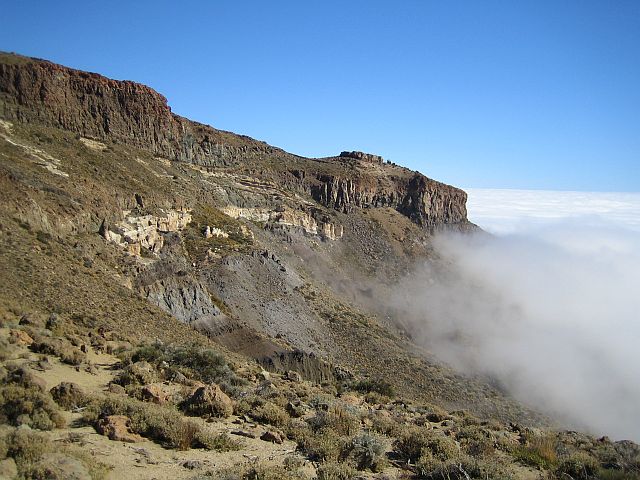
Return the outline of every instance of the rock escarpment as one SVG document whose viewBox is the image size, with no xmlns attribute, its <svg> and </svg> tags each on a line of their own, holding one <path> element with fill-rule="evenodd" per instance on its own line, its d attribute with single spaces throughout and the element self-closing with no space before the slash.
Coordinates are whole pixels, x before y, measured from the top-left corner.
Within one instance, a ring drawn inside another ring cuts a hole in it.
<svg viewBox="0 0 640 480">
<path fill-rule="evenodd" d="M 149 87 L 130 81 L 120 81 L 109 79 L 98 74 L 68 68 L 46 61 L 36 60 L 0 53 L 0 116 L 10 121 L 22 123 L 35 123 L 71 131 L 83 136 L 103 140 L 110 140 L 149 150 L 157 155 L 175 160 L 217 166 L 237 164 L 243 158 L 284 152 L 261 142 L 229 134 L 186 119 L 172 113 L 165 97 Z"/>
<path fill-rule="evenodd" d="M 337 157 L 326 159 L 305 159 L 247 137 L 225 132 L 184 118 L 172 113 L 165 97 L 147 86 L 129 81 L 117 81 L 95 74 L 67 68 L 50 62 L 0 53 L 0 117 L 15 123 L 32 123 L 67 130 L 91 139 L 121 143 L 149 151 L 156 155 L 170 160 L 189 163 L 207 169 L 218 168 L 251 170 L 261 178 L 270 177 L 274 183 L 301 191 L 325 207 L 349 214 L 355 208 L 393 208 L 423 227 L 431 228 L 446 225 L 466 226 L 466 194 L 461 190 L 430 179 L 418 173 L 383 161 L 381 156 L 355 151 L 343 152 Z M 329 231 L 329 236 L 340 236 Z"/>
<path fill-rule="evenodd" d="M 446 224 L 467 224 L 466 201 L 466 192 L 430 179 L 416 172 L 410 179 L 392 176 L 381 178 L 343 178 L 336 176 L 320 174 L 309 187 L 309 192 L 316 201 L 326 206 L 348 214 L 355 208 L 373 208 L 388 207 L 397 210 L 421 226 L 430 227 Z"/>
</svg>

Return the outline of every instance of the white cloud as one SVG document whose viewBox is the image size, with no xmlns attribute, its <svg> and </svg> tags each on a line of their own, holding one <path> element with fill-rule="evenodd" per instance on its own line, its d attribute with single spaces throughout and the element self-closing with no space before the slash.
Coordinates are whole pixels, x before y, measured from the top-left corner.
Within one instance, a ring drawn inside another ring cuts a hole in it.
<svg viewBox="0 0 640 480">
<path fill-rule="evenodd" d="M 437 249 L 448 268 L 443 270 L 426 265 L 399 286 L 397 307 L 413 324 L 416 337 L 445 360 L 463 369 L 492 375 L 517 397 L 574 425 L 617 438 L 640 440 L 640 419 L 637 408 L 640 403 L 640 219 L 640 194 L 470 190 L 470 220 L 500 235 L 446 235 L 436 239 Z"/>
<path fill-rule="evenodd" d="M 578 221 L 583 225 L 595 224 L 600 226 L 608 225 L 640 230 L 640 193 L 572 192 L 522 190 L 466 189 L 469 198 L 467 205 L 470 220 L 493 233 L 514 233 L 538 226 L 546 226 L 569 220 Z"/>
</svg>

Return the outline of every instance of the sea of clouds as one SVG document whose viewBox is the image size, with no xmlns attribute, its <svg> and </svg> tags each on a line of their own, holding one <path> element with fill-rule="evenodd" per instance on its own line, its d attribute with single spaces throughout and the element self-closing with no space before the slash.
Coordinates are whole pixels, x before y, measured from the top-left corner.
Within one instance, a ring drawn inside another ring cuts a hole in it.
<svg viewBox="0 0 640 480">
<path fill-rule="evenodd" d="M 572 426 L 620 439 L 640 440 L 640 193 L 599 193 L 469 189 L 469 219 L 491 234 L 441 235 L 436 238 L 436 248 L 446 269 L 426 265 L 400 286 L 398 305 L 413 324 L 415 335 L 441 358 L 465 371 L 487 375 L 516 397 Z"/>
</svg>

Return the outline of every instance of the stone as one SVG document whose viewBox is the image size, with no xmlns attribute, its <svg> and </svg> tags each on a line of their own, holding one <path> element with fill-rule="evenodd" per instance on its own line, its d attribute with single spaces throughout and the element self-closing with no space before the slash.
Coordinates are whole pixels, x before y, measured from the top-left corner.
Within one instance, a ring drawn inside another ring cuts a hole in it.
<svg viewBox="0 0 640 480">
<path fill-rule="evenodd" d="M 271 376 L 269 372 L 265 370 L 260 371 L 257 376 L 259 381 L 269 381 L 271 378 Z"/>
<path fill-rule="evenodd" d="M 285 408 L 286 411 L 291 417 L 295 418 L 299 418 L 305 415 L 305 408 L 301 405 L 299 404 L 297 405 L 292 402 L 288 402 Z"/>
<path fill-rule="evenodd" d="M 111 415 L 99 420 L 96 429 L 99 433 L 106 436 L 110 439 L 116 441 L 120 441 L 130 443 L 136 443 L 144 441 L 144 438 L 130 430 L 130 420 L 128 417 L 121 415 Z"/>
<path fill-rule="evenodd" d="M 33 470 L 38 474 L 33 478 L 45 478 L 48 480 L 91 480 L 92 478 L 86 465 L 78 459 L 61 453 L 49 453 L 43 455 L 39 461 L 34 465 Z"/>
<path fill-rule="evenodd" d="M 234 435 L 240 436 L 253 439 L 257 438 L 257 434 L 256 433 L 244 430 L 240 430 L 236 429 L 237 430 L 232 430 L 230 433 Z"/>
<path fill-rule="evenodd" d="M 196 460 L 187 460 L 183 462 L 180 465 L 187 469 L 191 470 L 198 469 L 202 468 L 204 464 L 202 461 Z"/>
<path fill-rule="evenodd" d="M 22 345 L 30 345 L 34 343 L 33 339 L 26 331 L 16 329 L 12 329 L 9 334 L 10 342 L 15 344 Z"/>
<path fill-rule="evenodd" d="M 69 410 L 80 407 L 85 401 L 86 397 L 82 389 L 77 384 L 70 382 L 62 382 L 51 389 L 50 392 L 55 402 L 63 408 Z"/>
<path fill-rule="evenodd" d="M 183 402 L 183 406 L 188 413 L 195 415 L 203 416 L 208 415 L 216 417 L 229 417 L 233 412 L 233 401 L 220 389 L 218 385 L 212 384 L 203 386 L 197 387 L 192 395 Z"/>
<path fill-rule="evenodd" d="M 169 396 L 164 390 L 163 385 L 155 383 L 157 384 L 149 384 L 142 387 L 141 392 L 142 399 L 159 405 L 163 405 L 168 402 Z"/>
<path fill-rule="evenodd" d="M 175 373 L 171 379 L 174 382 L 179 384 L 186 385 L 190 382 L 189 381 L 185 375 L 180 372 L 175 372 Z"/>
<path fill-rule="evenodd" d="M 286 373 L 286 377 L 289 381 L 296 382 L 300 382 L 303 380 L 301 375 L 297 372 L 292 370 L 290 370 Z"/>
<path fill-rule="evenodd" d="M 20 319 L 18 323 L 20 325 L 34 325 L 37 323 L 36 322 L 30 314 L 23 314 Z"/>
<path fill-rule="evenodd" d="M 124 387 L 120 385 L 114 383 L 110 383 L 108 386 L 108 391 L 115 394 L 126 394 L 126 391 Z"/>
<path fill-rule="evenodd" d="M 260 437 L 260 439 L 264 441 L 278 444 L 282 444 L 283 443 L 285 439 L 284 435 L 277 431 L 273 430 L 266 430 Z"/>
</svg>

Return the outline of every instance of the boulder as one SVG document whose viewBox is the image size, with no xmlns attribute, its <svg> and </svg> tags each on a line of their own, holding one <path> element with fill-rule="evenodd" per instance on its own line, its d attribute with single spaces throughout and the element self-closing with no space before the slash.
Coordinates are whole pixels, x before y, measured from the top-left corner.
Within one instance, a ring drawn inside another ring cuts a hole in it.
<svg viewBox="0 0 640 480">
<path fill-rule="evenodd" d="M 288 402 L 285 408 L 286 412 L 293 418 L 300 418 L 304 416 L 305 412 L 305 408 L 298 402 L 297 404 L 293 402 Z"/>
<path fill-rule="evenodd" d="M 277 431 L 273 430 L 269 430 L 265 432 L 260 436 L 260 439 L 264 441 L 278 444 L 282 444 L 285 439 L 284 435 Z"/>
<path fill-rule="evenodd" d="M 115 394 L 126 394 L 126 392 L 125 388 L 120 385 L 114 383 L 110 383 L 108 386 L 108 391 Z"/>
<path fill-rule="evenodd" d="M 76 458 L 60 453 L 49 453 L 44 455 L 32 468 L 32 472 L 36 474 L 32 478 L 45 478 L 48 480 L 92 480 L 89 470 L 85 464 Z"/>
<path fill-rule="evenodd" d="M 110 439 L 116 441 L 120 441 L 130 443 L 136 443 L 145 440 L 141 436 L 133 432 L 130 428 L 130 420 L 128 417 L 121 415 L 111 415 L 99 420 L 96 429 L 99 433 L 106 436 Z"/>
<path fill-rule="evenodd" d="M 192 395 L 183 402 L 183 407 L 187 413 L 201 416 L 208 415 L 218 417 L 229 417 L 233 412 L 233 401 L 220 389 L 218 385 L 212 384 L 196 388 Z"/>
<path fill-rule="evenodd" d="M 165 391 L 163 384 L 149 384 L 142 387 L 141 392 L 142 399 L 159 405 L 163 405 L 168 402 L 169 396 Z"/>
<path fill-rule="evenodd" d="M 16 329 L 12 329 L 9 334 L 10 342 L 15 344 L 22 345 L 30 345 L 34 343 L 34 339 L 25 331 Z"/>
<path fill-rule="evenodd" d="M 286 377 L 289 381 L 296 382 L 300 382 L 303 380 L 301 375 L 297 372 L 292 370 L 290 370 L 286 373 Z"/>
</svg>

